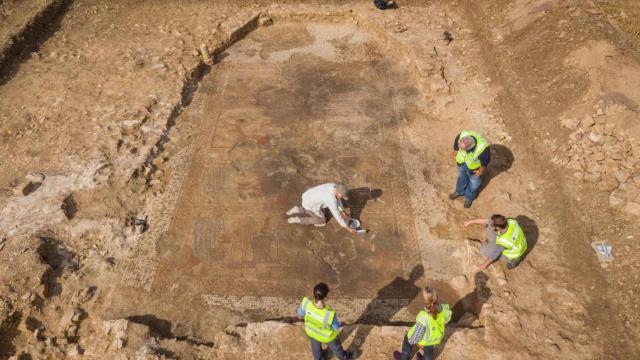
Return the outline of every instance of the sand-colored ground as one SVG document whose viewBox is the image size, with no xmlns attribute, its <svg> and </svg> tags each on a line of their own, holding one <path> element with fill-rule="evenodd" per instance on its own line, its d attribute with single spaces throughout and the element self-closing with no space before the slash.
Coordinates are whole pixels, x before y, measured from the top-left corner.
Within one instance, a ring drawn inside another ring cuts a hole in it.
<svg viewBox="0 0 640 360">
<path fill-rule="evenodd" d="M 637 238 L 640 210 L 639 88 L 640 66 L 637 37 L 628 25 L 635 15 L 633 1 L 573 1 L 399 2 L 399 9 L 379 11 L 368 1 L 343 3 L 185 2 L 23 1 L 0 2 L 0 49 L 0 149 L 4 159 L 0 173 L 0 358 L 88 358 L 273 359 L 310 357 L 307 340 L 295 315 L 297 303 L 317 281 L 326 281 L 332 289 L 329 300 L 346 326 L 340 338 L 363 359 L 389 359 L 420 307 L 419 288 L 430 282 L 454 308 L 454 320 L 438 353 L 438 359 L 539 359 L 633 359 L 638 349 L 638 279 L 640 260 Z M 304 189 L 328 181 L 343 181 L 352 188 L 349 209 L 370 232 L 362 236 L 350 235 L 331 221 L 323 228 L 289 225 L 283 212 L 297 203 Z M 492 160 L 480 196 L 469 210 L 446 197 L 454 187 L 456 167 L 450 154 L 454 136 L 465 127 L 479 131 L 492 142 Z M 498 212 L 518 219 L 530 243 L 526 260 L 514 271 L 499 263 L 479 273 L 478 241 L 486 238 L 483 228 L 463 228 L 463 221 Z M 599 263 L 590 245 L 605 240 L 614 247 L 614 262 Z"/>
</svg>

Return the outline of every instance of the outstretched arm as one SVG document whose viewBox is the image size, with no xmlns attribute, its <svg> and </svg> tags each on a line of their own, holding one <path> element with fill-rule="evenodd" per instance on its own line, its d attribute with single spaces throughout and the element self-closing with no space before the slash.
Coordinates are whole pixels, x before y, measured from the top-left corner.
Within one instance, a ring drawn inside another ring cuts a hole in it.
<svg viewBox="0 0 640 360">
<path fill-rule="evenodd" d="M 344 228 L 352 234 L 356 232 L 356 230 L 349 227 L 348 224 L 348 217 L 345 212 L 341 211 L 338 207 L 337 200 L 334 196 L 328 204 L 328 207 L 336 221 Z"/>
<path fill-rule="evenodd" d="M 488 225 L 488 219 L 477 219 L 473 220 L 469 220 L 464 222 L 464 226 L 467 227 L 471 225 Z"/>
</svg>

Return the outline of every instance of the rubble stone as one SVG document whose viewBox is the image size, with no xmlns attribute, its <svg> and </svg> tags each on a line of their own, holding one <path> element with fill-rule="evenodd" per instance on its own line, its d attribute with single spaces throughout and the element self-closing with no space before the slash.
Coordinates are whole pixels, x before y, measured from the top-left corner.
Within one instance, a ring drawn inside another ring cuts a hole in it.
<svg viewBox="0 0 640 360">
<path fill-rule="evenodd" d="M 619 185 L 617 178 L 613 175 L 609 174 L 605 174 L 602 178 L 599 184 L 598 185 L 598 189 L 605 192 L 609 192 L 615 190 Z"/>
</svg>

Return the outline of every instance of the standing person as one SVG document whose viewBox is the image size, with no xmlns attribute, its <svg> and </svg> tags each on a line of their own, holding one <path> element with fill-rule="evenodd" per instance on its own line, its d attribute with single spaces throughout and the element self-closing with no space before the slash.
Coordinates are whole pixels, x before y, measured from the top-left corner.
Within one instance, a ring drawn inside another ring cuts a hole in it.
<svg viewBox="0 0 640 360">
<path fill-rule="evenodd" d="M 302 195 L 302 206 L 295 206 L 286 212 L 287 216 L 290 216 L 287 221 L 292 224 L 323 226 L 327 223 L 325 212 L 328 210 L 340 225 L 352 234 L 356 233 L 356 230 L 348 226 L 349 217 L 344 210 L 342 204 L 342 200 L 348 200 L 348 189 L 343 183 L 326 183 L 306 190 Z"/>
<path fill-rule="evenodd" d="M 487 229 L 488 243 L 484 245 L 480 248 L 480 252 L 487 260 L 478 267 L 480 271 L 484 270 L 497 260 L 507 261 L 507 268 L 512 269 L 518 266 L 527 250 L 527 242 L 524 233 L 516 220 L 508 218 L 498 214 L 494 214 L 488 219 L 478 219 L 466 221 L 463 226 L 467 227 L 474 224 L 485 225 Z"/>
<path fill-rule="evenodd" d="M 423 289 L 423 296 L 425 303 L 425 308 L 420 311 L 416 318 L 416 323 L 410 329 L 404 337 L 402 347 L 402 352 L 395 351 L 393 355 L 395 360 L 409 360 L 416 345 L 419 349 L 423 349 L 423 355 L 418 354 L 418 360 L 432 360 L 434 347 L 442 342 L 445 334 L 445 325 L 451 320 L 452 312 L 448 304 L 441 304 L 438 300 L 438 295 L 434 288 L 428 286 Z"/>
<path fill-rule="evenodd" d="M 311 344 L 311 349 L 315 360 L 325 360 L 322 344 L 327 344 L 339 360 L 349 360 L 353 358 L 352 354 L 344 351 L 338 337 L 338 330 L 340 327 L 336 313 L 330 306 L 326 305 L 324 301 L 328 294 L 329 290 L 328 285 L 324 283 L 318 283 L 313 290 L 313 300 L 304 297 L 297 311 L 299 317 L 304 317 L 305 332 L 309 336 Z"/>
<path fill-rule="evenodd" d="M 490 145 L 484 138 L 477 133 L 472 131 L 464 130 L 454 138 L 453 152 L 458 168 L 456 187 L 455 191 L 448 196 L 452 200 L 464 195 L 464 207 L 469 208 L 477 195 L 477 192 L 482 182 L 482 177 L 490 161 Z"/>
</svg>

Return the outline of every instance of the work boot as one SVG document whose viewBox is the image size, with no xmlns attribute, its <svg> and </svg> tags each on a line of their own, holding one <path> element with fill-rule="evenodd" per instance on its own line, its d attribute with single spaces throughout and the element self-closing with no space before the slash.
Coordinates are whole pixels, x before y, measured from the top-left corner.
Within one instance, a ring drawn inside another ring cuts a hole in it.
<svg viewBox="0 0 640 360">
<path fill-rule="evenodd" d="M 287 217 L 288 216 L 290 216 L 296 214 L 302 213 L 302 209 L 298 206 L 295 206 L 286 212 Z"/>
<path fill-rule="evenodd" d="M 507 263 L 507 268 L 511 270 L 512 269 L 516 268 L 519 264 L 520 263 L 520 259 L 515 259 L 517 260 L 512 260 Z"/>
<path fill-rule="evenodd" d="M 449 199 L 453 200 L 461 196 L 462 196 L 462 195 L 455 192 L 454 192 L 450 194 L 449 195 Z"/>
<path fill-rule="evenodd" d="M 396 360 L 402 360 L 402 354 L 398 351 L 394 351 L 393 355 L 393 359 Z"/>
<path fill-rule="evenodd" d="M 464 204 L 464 208 L 470 208 L 472 204 L 473 201 L 471 200 L 465 199 Z"/>
<path fill-rule="evenodd" d="M 299 217 L 292 217 L 288 218 L 287 222 L 290 224 L 300 224 L 300 222 L 301 222 Z"/>
<path fill-rule="evenodd" d="M 355 355 L 355 353 L 350 351 L 346 351 L 345 353 L 346 357 L 345 355 L 346 360 L 352 360 L 356 358 Z"/>
</svg>

